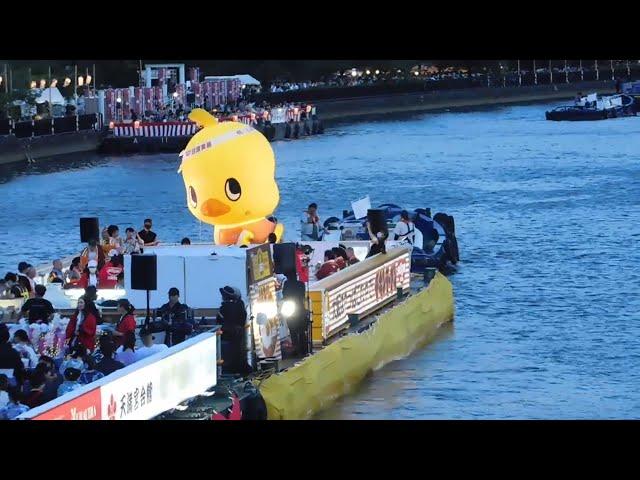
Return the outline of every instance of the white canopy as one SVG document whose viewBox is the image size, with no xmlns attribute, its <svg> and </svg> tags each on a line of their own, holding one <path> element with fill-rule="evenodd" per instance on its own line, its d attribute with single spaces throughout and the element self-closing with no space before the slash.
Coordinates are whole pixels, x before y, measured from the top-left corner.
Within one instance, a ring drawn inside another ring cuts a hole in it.
<svg viewBox="0 0 640 480">
<path fill-rule="evenodd" d="M 54 88 L 49 87 L 49 88 L 44 89 L 40 92 L 40 96 L 36 98 L 36 102 L 39 103 L 50 102 L 54 105 L 65 105 L 66 101 L 58 89 L 59 88 L 53 87 Z"/>
<path fill-rule="evenodd" d="M 239 79 L 242 85 L 254 85 L 259 86 L 262 84 L 256 79 L 248 74 L 237 74 L 239 75 L 225 76 L 206 76 L 204 80 L 230 79 Z"/>
</svg>

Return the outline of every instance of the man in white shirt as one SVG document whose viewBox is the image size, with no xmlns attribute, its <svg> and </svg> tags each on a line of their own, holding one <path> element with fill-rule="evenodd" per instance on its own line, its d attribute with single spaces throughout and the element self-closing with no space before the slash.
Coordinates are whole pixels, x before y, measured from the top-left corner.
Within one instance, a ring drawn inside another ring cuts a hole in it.
<svg viewBox="0 0 640 480">
<path fill-rule="evenodd" d="M 408 241 L 412 245 L 414 244 L 415 230 L 414 224 L 410 221 L 409 214 L 405 209 L 401 213 L 401 220 L 397 223 L 393 232 L 394 234 L 394 240 L 401 241 Z"/>
<path fill-rule="evenodd" d="M 151 332 L 143 329 L 140 333 L 140 337 L 144 345 L 135 351 L 136 361 L 140 360 L 147 357 L 165 350 L 168 349 L 168 346 L 164 344 L 154 344 L 154 338 Z"/>
</svg>

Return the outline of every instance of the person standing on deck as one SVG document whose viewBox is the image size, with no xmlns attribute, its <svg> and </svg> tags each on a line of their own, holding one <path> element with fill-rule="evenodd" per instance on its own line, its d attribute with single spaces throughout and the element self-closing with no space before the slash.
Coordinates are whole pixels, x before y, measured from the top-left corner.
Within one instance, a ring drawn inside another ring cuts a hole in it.
<svg viewBox="0 0 640 480">
<path fill-rule="evenodd" d="M 319 240 L 321 230 L 320 219 L 317 213 L 317 203 L 311 203 L 306 211 L 304 211 L 301 221 L 301 228 L 302 240 L 311 241 L 315 241 Z"/>
<path fill-rule="evenodd" d="M 144 220 L 144 228 L 138 232 L 139 237 L 143 240 L 145 246 L 154 246 L 158 245 L 157 237 L 156 233 L 151 230 L 152 226 L 152 219 L 148 218 Z"/>
</svg>

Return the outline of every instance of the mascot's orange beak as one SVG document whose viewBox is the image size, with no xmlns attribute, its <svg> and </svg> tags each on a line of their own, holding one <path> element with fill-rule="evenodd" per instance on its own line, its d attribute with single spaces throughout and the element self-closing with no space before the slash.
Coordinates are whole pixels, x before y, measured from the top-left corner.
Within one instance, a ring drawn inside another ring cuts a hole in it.
<svg viewBox="0 0 640 480">
<path fill-rule="evenodd" d="M 201 212 L 204 216 L 215 217 L 222 215 L 230 211 L 231 209 L 229 206 L 223 203 L 216 199 L 209 199 L 203 203 L 201 207 Z"/>
</svg>

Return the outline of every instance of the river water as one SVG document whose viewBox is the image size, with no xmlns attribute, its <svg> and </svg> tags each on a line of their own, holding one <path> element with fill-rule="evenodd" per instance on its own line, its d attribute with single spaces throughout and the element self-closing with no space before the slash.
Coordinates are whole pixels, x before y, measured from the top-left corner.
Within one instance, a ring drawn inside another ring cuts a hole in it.
<svg viewBox="0 0 640 480">
<path fill-rule="evenodd" d="M 408 208 L 427 207 L 454 215 L 462 263 L 452 279 L 456 301 L 456 322 L 442 328 L 434 343 L 373 373 L 354 394 L 341 400 L 318 418 L 363 419 L 640 418 L 640 139 L 640 117 L 596 122 L 545 122 L 544 111 L 552 106 L 538 104 L 422 114 L 385 116 L 329 126 L 323 136 L 274 144 L 281 201 L 276 216 L 286 224 L 289 239 L 295 239 L 299 213 L 311 200 L 318 203 L 322 217 L 339 214 L 351 201 L 369 193 L 374 203 L 398 203 Z M 85 155 L 45 166 L 15 168 L 0 174 L 0 223 L 0 271 L 14 270 L 22 259 L 38 264 L 79 250 L 78 217 L 99 215 L 102 224 L 140 227 L 144 217 L 151 216 L 160 240 L 175 242 L 186 236 L 209 241 L 212 231 L 193 219 L 186 208 L 177 155 L 106 157 Z"/>
</svg>

